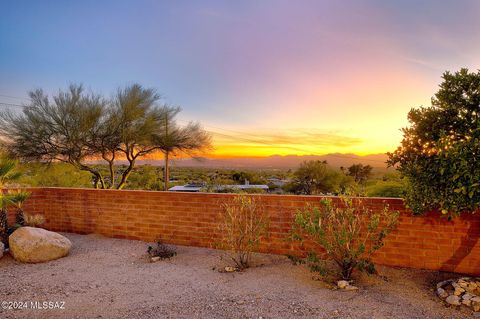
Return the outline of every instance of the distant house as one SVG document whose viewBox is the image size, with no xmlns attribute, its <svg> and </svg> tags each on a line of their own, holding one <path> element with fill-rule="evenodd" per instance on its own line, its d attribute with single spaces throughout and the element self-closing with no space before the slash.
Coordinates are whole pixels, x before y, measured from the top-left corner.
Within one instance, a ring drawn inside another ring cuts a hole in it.
<svg viewBox="0 0 480 319">
<path fill-rule="evenodd" d="M 268 191 L 270 186 L 261 184 L 251 184 L 247 181 L 242 185 L 219 185 L 214 188 L 216 191 L 233 190 L 261 189 L 267 191 Z M 200 183 L 198 184 L 189 184 L 181 186 L 174 186 L 168 189 L 169 191 L 184 192 L 200 192 L 205 185 Z"/>
<path fill-rule="evenodd" d="M 180 192 L 200 192 L 200 191 L 203 186 L 204 185 L 198 184 L 186 184 L 188 185 L 180 186 L 174 186 L 170 188 L 169 187 L 169 191 Z"/>
<path fill-rule="evenodd" d="M 269 186 L 268 185 L 260 184 L 250 184 L 248 180 L 246 180 L 244 185 L 221 185 L 216 187 L 216 189 L 220 191 L 225 190 L 238 190 L 257 189 L 261 189 L 267 191 L 269 190 Z"/>
</svg>

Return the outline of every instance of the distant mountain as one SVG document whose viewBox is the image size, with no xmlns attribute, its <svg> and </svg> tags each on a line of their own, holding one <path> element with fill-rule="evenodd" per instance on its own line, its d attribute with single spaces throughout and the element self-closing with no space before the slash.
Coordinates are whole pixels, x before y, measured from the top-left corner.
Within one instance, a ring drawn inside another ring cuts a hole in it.
<svg viewBox="0 0 480 319">
<path fill-rule="evenodd" d="M 301 156 L 293 155 L 288 155 L 284 156 L 276 155 L 265 157 L 253 157 L 231 158 L 220 159 L 218 158 L 193 158 L 177 159 L 172 161 L 173 165 L 179 167 L 206 167 L 210 168 L 214 167 L 221 168 L 297 168 L 303 161 L 310 160 L 325 160 L 332 166 L 337 168 L 342 166 L 347 167 L 353 164 L 361 163 L 365 165 L 369 165 L 376 168 L 386 168 L 387 154 L 374 154 L 362 156 L 351 154 L 332 153 L 320 156 L 312 155 L 305 155 Z M 138 164 L 163 165 L 163 160 L 141 160 Z"/>
</svg>

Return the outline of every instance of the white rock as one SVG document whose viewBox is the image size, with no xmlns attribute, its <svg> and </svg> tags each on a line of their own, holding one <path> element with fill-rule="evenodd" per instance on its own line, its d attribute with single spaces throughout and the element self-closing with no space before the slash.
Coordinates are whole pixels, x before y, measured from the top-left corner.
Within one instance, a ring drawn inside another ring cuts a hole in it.
<svg viewBox="0 0 480 319">
<path fill-rule="evenodd" d="M 475 296 L 471 294 L 467 292 L 468 293 L 463 294 L 462 299 L 465 300 L 469 300 L 473 298 Z"/>
<path fill-rule="evenodd" d="M 339 280 L 341 281 L 337 281 L 337 284 L 338 288 L 343 289 L 344 289 L 348 286 L 350 285 L 348 281 L 344 280 Z"/>
<path fill-rule="evenodd" d="M 223 268 L 225 269 L 224 270 L 227 272 L 235 272 L 237 269 L 235 267 L 227 266 Z"/>
<path fill-rule="evenodd" d="M 437 288 L 442 288 L 446 285 L 451 283 L 453 281 L 451 280 L 447 280 L 437 283 Z"/>
<path fill-rule="evenodd" d="M 447 297 L 445 301 L 449 304 L 454 305 L 458 305 L 462 304 L 460 302 L 460 298 L 458 296 L 454 295 L 451 295 Z"/>
<path fill-rule="evenodd" d="M 436 292 L 439 297 L 443 299 L 447 298 L 450 295 L 442 288 L 437 288 L 437 291 Z"/>
<path fill-rule="evenodd" d="M 359 288 L 355 286 L 351 285 L 349 285 L 344 288 L 346 291 L 351 291 L 358 290 Z"/>
<path fill-rule="evenodd" d="M 156 262 L 160 260 L 161 258 L 158 256 L 154 257 L 151 257 L 151 262 Z"/>
<path fill-rule="evenodd" d="M 480 297 L 478 296 L 474 296 L 476 297 L 471 298 L 472 302 L 475 302 L 480 303 Z"/>
<path fill-rule="evenodd" d="M 19 227 L 9 238 L 10 253 L 17 261 L 29 263 L 35 263 L 44 262 L 60 258 L 68 255 L 72 245 L 69 239 L 57 233 L 49 231 L 44 229 L 31 227 Z"/>
</svg>

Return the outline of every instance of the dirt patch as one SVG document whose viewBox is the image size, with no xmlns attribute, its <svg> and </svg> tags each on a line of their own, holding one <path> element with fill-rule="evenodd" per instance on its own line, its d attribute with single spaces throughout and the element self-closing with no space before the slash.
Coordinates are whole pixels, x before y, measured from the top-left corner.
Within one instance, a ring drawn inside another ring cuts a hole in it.
<svg viewBox="0 0 480 319">
<path fill-rule="evenodd" d="M 471 316 L 471 312 L 447 307 L 435 296 L 435 284 L 443 279 L 451 278 L 453 274 L 383 267 L 379 268 L 380 276 L 359 276 L 354 284 L 361 288 L 356 293 L 328 289 L 324 283 L 312 279 L 312 275 L 304 266 L 293 266 L 285 256 L 260 255 L 256 266 L 243 272 L 221 273 L 212 269 L 218 266 L 221 252 L 210 249 L 177 246 L 177 254 L 174 258 L 153 263 L 149 262 L 146 253 L 147 244 L 139 241 L 113 239 L 92 235 L 63 234 L 74 243 L 70 256 L 44 264 L 20 264 L 7 255 L 0 259 L 0 301 L 65 301 L 65 309 L 35 310 L 30 309 L 12 310 L 0 309 L 0 318 L 261 318 L 465 318 Z"/>
</svg>

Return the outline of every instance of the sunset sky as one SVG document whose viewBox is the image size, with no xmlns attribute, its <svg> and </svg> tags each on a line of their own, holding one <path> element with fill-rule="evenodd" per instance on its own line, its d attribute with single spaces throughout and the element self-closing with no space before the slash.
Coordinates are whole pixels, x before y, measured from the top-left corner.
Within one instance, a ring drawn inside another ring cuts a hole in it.
<svg viewBox="0 0 480 319">
<path fill-rule="evenodd" d="M 71 83 L 83 83 L 86 88 L 108 95 L 118 87 L 135 82 L 158 89 L 166 102 L 182 106 L 181 124 L 189 120 L 198 120 L 214 135 L 215 149 L 212 155 L 217 157 L 341 153 L 370 154 L 394 150 L 401 139 L 400 127 L 407 125 L 406 114 L 411 107 L 428 105 L 445 69 L 454 71 L 462 67 L 480 69 L 480 1 L 412 1 L 361 0 L 357 1 L 283 0 L 227 1 L 1 1 L 0 14 L 0 103 L 24 104 L 27 91 L 39 87 L 53 93 Z"/>
</svg>

